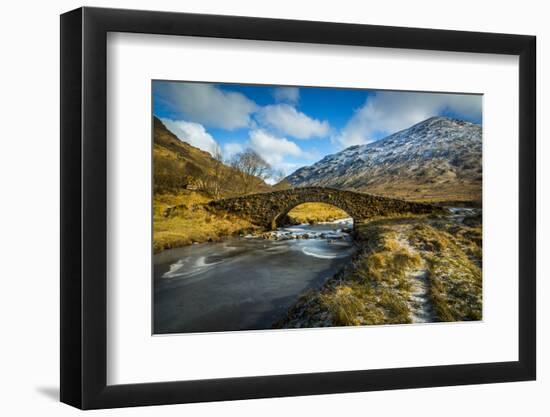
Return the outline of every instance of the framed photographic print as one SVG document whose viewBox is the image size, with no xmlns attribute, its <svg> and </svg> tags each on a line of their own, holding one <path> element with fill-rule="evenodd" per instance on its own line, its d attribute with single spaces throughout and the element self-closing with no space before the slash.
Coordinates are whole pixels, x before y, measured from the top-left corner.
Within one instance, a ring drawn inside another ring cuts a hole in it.
<svg viewBox="0 0 550 417">
<path fill-rule="evenodd" d="M 83 8 L 61 15 L 61 401 L 85 409 L 531 380 L 536 376 L 535 257 L 535 37 L 528 36 L 147 11 Z"/>
</svg>

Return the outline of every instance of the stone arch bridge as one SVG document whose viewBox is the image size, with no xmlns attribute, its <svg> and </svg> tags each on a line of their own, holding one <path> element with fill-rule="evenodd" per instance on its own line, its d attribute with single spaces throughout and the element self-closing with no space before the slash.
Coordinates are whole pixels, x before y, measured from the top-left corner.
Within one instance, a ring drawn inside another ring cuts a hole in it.
<svg viewBox="0 0 550 417">
<path fill-rule="evenodd" d="M 317 202 L 330 204 L 347 212 L 356 222 L 377 216 L 384 216 L 404 214 L 415 214 L 442 213 L 444 209 L 429 204 L 417 203 L 356 192 L 320 187 L 304 187 L 264 193 L 253 194 L 232 198 L 221 199 L 210 202 L 208 206 L 213 209 L 227 211 L 248 219 L 253 223 L 269 230 L 275 229 L 290 210 L 301 204 L 311 202 Z"/>
</svg>

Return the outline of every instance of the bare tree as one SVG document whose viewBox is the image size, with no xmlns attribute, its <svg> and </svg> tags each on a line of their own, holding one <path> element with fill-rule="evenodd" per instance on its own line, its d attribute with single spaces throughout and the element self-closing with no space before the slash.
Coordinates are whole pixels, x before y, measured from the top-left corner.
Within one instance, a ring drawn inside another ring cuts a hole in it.
<svg viewBox="0 0 550 417">
<path fill-rule="evenodd" d="M 242 191 L 244 195 L 251 191 L 251 187 L 256 177 L 262 180 L 264 180 L 271 175 L 271 166 L 259 155 L 251 149 L 248 149 L 243 152 L 236 154 L 231 161 L 231 166 L 237 170 L 242 184 Z"/>
<path fill-rule="evenodd" d="M 212 192 L 215 198 L 219 198 L 220 194 L 222 178 L 223 168 L 223 155 L 221 147 L 216 143 L 212 156 L 215 161 L 214 168 L 213 183 Z"/>
</svg>

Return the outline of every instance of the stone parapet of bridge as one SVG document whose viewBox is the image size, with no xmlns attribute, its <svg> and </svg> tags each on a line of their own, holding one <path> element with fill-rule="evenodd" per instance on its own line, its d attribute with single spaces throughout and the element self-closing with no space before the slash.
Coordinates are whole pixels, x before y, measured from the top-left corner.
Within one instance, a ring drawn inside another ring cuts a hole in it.
<svg viewBox="0 0 550 417">
<path fill-rule="evenodd" d="M 350 191 L 321 187 L 302 187 L 264 193 L 253 194 L 232 198 L 221 199 L 210 202 L 208 206 L 213 209 L 226 211 L 248 219 L 255 224 L 271 230 L 277 227 L 281 221 L 292 208 L 304 203 L 316 202 L 330 204 L 343 210 L 357 222 L 380 216 L 388 216 L 404 214 L 418 214 L 443 213 L 444 209 L 428 204 L 412 202 Z"/>
</svg>

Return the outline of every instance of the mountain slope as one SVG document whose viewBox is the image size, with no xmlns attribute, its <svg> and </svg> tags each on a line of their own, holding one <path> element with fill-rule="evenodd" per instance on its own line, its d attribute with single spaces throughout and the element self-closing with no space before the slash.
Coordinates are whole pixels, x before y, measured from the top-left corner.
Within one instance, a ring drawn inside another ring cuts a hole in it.
<svg viewBox="0 0 550 417">
<path fill-rule="evenodd" d="M 199 149 L 177 138 L 159 119 L 155 117 L 153 131 L 153 153 L 154 187 L 156 193 L 173 192 L 190 187 L 208 190 L 210 184 L 214 182 L 219 183 L 222 196 L 239 194 L 240 190 L 235 169 L 217 161 L 207 152 Z M 259 178 L 252 178 L 254 191 L 268 191 L 272 188 Z"/>
<path fill-rule="evenodd" d="M 256 227 L 246 220 L 230 214 L 219 215 L 205 209 L 204 204 L 221 197 L 234 196 L 241 193 L 240 178 L 234 169 L 217 161 L 207 152 L 201 150 L 181 140 L 168 130 L 159 119 L 154 118 L 153 135 L 153 181 L 154 185 L 153 204 L 153 249 L 155 253 L 166 249 L 189 245 L 195 242 L 217 241 L 232 234 L 248 234 Z M 253 181 L 254 190 L 269 190 L 272 188 L 254 176 Z"/>
<path fill-rule="evenodd" d="M 481 201 L 482 171 L 482 131 L 481 126 L 460 120 L 442 117 L 433 117 L 378 141 L 364 145 L 353 146 L 333 155 L 329 155 L 313 165 L 299 169 L 285 179 L 293 186 L 322 186 L 349 189 L 405 199 L 429 201 Z"/>
</svg>

